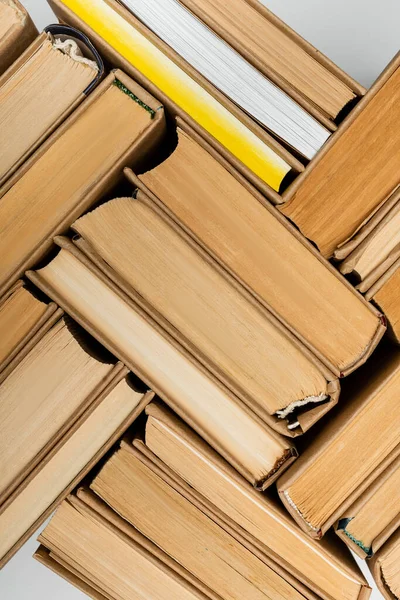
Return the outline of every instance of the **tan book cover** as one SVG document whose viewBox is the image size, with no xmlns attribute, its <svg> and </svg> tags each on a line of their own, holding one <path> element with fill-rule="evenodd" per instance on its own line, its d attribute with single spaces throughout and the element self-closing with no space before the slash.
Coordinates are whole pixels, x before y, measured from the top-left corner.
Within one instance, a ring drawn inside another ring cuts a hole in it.
<svg viewBox="0 0 400 600">
<path fill-rule="evenodd" d="M 396 131 L 391 125 L 394 116 L 392 107 L 399 107 L 398 101 L 400 72 L 399 65 L 400 57 L 398 54 L 383 72 L 371 88 L 320 152 L 307 169 L 283 194 L 284 204 L 281 208 L 283 214 L 296 224 L 304 235 L 315 243 L 325 257 L 332 257 L 338 249 L 356 234 L 359 229 L 372 217 L 399 184 L 399 178 L 397 170 L 399 145 Z"/>
<path fill-rule="evenodd" d="M 393 341 L 398 344 L 400 343 L 400 303 L 399 299 L 400 273 L 400 257 L 393 264 L 366 292 L 365 297 L 370 300 L 384 313 L 387 320 L 389 333 Z"/>
<path fill-rule="evenodd" d="M 36 28 L 31 18 L 23 5 L 17 0 L 0 0 L 0 76 L 10 66 L 35 38 L 38 33 Z"/>
<path fill-rule="evenodd" d="M 309 428 L 317 419 L 336 403 L 339 392 L 338 380 L 286 329 L 224 270 L 163 212 L 142 193 L 138 192 L 135 198 L 119 198 L 111 200 L 76 221 L 71 227 L 84 237 L 73 241 L 87 256 L 135 302 L 141 306 L 169 334 L 208 369 L 255 413 L 269 425 L 284 435 L 299 435 Z M 136 256 L 134 263 L 126 258 L 130 256 Z"/>
<path fill-rule="evenodd" d="M 374 370 L 365 368 L 358 374 L 362 381 L 362 386 L 355 379 L 343 400 L 343 406 L 326 425 L 298 459 L 296 464 L 283 475 L 278 482 L 278 489 L 281 499 L 298 524 L 313 537 L 320 538 L 347 510 L 354 502 L 371 484 L 400 454 L 400 447 L 398 434 L 400 425 L 400 413 L 397 409 L 397 391 L 400 375 L 400 354 L 398 349 L 390 348 L 390 352 L 374 365 Z"/>
<path fill-rule="evenodd" d="M 54 561 L 73 575 L 71 583 L 76 583 L 76 578 L 88 585 L 90 589 L 109 600 L 116 597 L 128 600 L 134 596 L 158 599 L 166 594 L 170 597 L 191 600 L 221 600 L 216 595 L 116 513 L 96 496 L 85 488 L 79 488 L 76 495 L 69 496 L 59 508 L 50 523 L 43 531 L 39 538 Z M 93 538 L 95 546 L 89 541 Z"/>
<path fill-rule="evenodd" d="M 368 563 L 373 576 L 380 591 L 386 600 L 397 600 L 400 596 L 400 529 L 398 529 L 380 549 Z"/>
<path fill-rule="evenodd" d="M 341 262 L 340 268 L 345 265 L 346 260 L 371 233 L 386 217 L 400 198 L 400 188 L 398 185 L 394 191 L 390 193 L 380 207 L 357 231 L 350 239 L 336 250 L 334 256 L 335 259 Z"/>
<path fill-rule="evenodd" d="M 369 558 L 374 555 L 390 536 L 400 525 L 400 498 L 399 494 L 400 484 L 400 457 L 397 457 L 393 462 L 345 512 L 335 525 L 337 535 L 355 552 L 362 558 Z"/>
<path fill-rule="evenodd" d="M 343 274 L 350 275 L 357 284 L 356 289 L 362 293 L 367 292 L 390 268 L 400 257 L 400 239 L 399 235 L 400 223 L 400 189 L 384 204 L 382 208 L 368 224 L 369 230 L 367 234 L 341 264 L 340 269 Z M 380 214 L 385 209 L 387 204 L 389 209 L 384 214 Z"/>
<path fill-rule="evenodd" d="M 282 89 L 333 132 L 336 128 L 336 124 L 358 97 L 364 95 L 365 89 L 276 16 L 257 0 L 232 0 L 228 4 L 222 0 L 183 0 L 183 4 L 204 22 L 262 73 Z"/>
<path fill-rule="evenodd" d="M 7 377 L 21 360 L 34 346 L 37 342 L 52 326 L 62 316 L 62 312 L 55 303 L 48 300 L 45 296 L 39 297 L 33 287 L 20 280 L 0 299 L 0 383 Z"/>
<path fill-rule="evenodd" d="M 96 590 L 91 582 L 81 574 L 79 573 L 69 565 L 67 565 L 42 545 L 40 545 L 34 554 L 33 558 L 67 581 L 76 588 L 94 600 L 108 600 L 105 596 Z"/>
<path fill-rule="evenodd" d="M 136 389 L 135 382 L 128 373 L 127 368 L 118 362 L 103 387 L 87 409 L 71 427 L 9 498 L 0 511 L 0 520 L 1 528 L 4 533 L 0 545 L 0 566 L 4 565 L 39 526 L 43 523 L 59 504 L 98 462 L 101 458 L 140 414 L 145 406 L 153 397 L 153 393 Z"/>
<path fill-rule="evenodd" d="M 270 598 L 272 594 L 276 600 L 280 598 L 305 598 L 302 594 L 287 581 L 271 566 L 261 560 L 236 540 L 213 520 L 165 481 L 155 465 L 151 465 L 132 445 L 122 442 L 121 446 L 106 462 L 90 485 L 91 489 L 111 506 L 118 513 L 175 560 L 223 598 Z"/>
<path fill-rule="evenodd" d="M 87 408 L 98 394 L 114 369 L 115 359 L 79 327 L 67 317 L 62 317 L 37 343 L 0 386 L 0 468 L 2 475 L 0 485 L 0 503 L 2 504 L 7 498 Z"/>
<path fill-rule="evenodd" d="M 0 187 L 50 135 L 89 94 L 104 75 L 104 66 L 101 58 L 87 37 L 73 28 L 65 26 L 54 25 L 46 28 L 27 49 L 0 78 L 0 137 L 10 141 L 0 149 Z"/>
</svg>

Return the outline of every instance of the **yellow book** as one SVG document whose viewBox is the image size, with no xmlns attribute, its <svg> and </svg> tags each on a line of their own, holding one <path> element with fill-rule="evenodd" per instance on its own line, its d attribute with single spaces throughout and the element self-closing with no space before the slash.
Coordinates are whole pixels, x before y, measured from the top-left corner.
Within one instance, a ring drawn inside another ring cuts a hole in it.
<svg viewBox="0 0 400 600">
<path fill-rule="evenodd" d="M 150 80 L 165 94 L 264 182 L 277 191 L 287 173 L 291 170 L 291 166 L 252 132 L 245 125 L 158 48 L 113 8 L 112 4 L 105 0 L 62 0 L 63 4 L 73 12 L 125 59 Z"/>
</svg>

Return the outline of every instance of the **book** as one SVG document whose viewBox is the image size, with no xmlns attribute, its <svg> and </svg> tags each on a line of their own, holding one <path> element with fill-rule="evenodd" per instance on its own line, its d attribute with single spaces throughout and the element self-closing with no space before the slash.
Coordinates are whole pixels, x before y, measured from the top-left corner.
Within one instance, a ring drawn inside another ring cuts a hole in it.
<svg viewBox="0 0 400 600">
<path fill-rule="evenodd" d="M 27 285 L 20 279 L 0 301 L 0 383 L 11 372 L 14 367 L 32 347 L 40 336 L 48 330 L 57 319 L 61 316 L 61 312 L 54 303 L 49 301 L 44 297 L 40 297 L 31 287 Z"/>
<path fill-rule="evenodd" d="M 3 534 L 0 544 L 0 566 L 4 565 L 54 510 L 57 506 L 72 490 L 118 439 L 125 430 L 138 416 L 147 402 L 151 400 L 153 394 L 143 390 L 143 386 L 138 387 L 126 368 L 120 363 L 115 365 L 90 405 L 49 452 L 19 488 L 17 488 L 0 510 L 0 523 Z"/>
<path fill-rule="evenodd" d="M 348 553 L 327 538 L 319 542 L 312 540 L 299 529 L 280 504 L 270 495 L 258 493 L 225 462 L 217 453 L 165 406 L 156 401 L 147 405 L 144 438 L 145 445 L 162 463 L 157 464 L 172 469 L 171 477 L 176 473 L 181 489 L 183 480 L 188 484 L 185 494 L 195 494 L 207 513 L 253 551 L 271 559 L 281 566 L 286 576 L 291 575 L 322 598 L 357 598 L 364 595 L 366 583 Z M 137 437 L 132 444 L 144 450 Z"/>
<path fill-rule="evenodd" d="M 256 304 L 250 296 L 182 231 L 140 192 L 135 198 L 117 198 L 107 202 L 75 221 L 72 227 L 90 247 L 94 255 L 111 267 L 125 292 L 144 307 L 160 325 L 191 353 L 267 424 L 284 434 L 299 434 L 308 429 L 318 417 L 335 404 L 339 392 L 338 381 L 323 366 L 264 309 Z M 324 405 L 323 410 L 315 410 Z"/>
<path fill-rule="evenodd" d="M 117 182 L 123 166 L 133 161 L 143 159 L 143 155 L 158 141 L 164 130 L 164 118 L 161 106 L 129 78 L 119 71 L 113 71 L 81 105 L 31 157 L 16 173 L 16 180 L 11 188 L 7 190 L 7 183 L 0 191 L 0 253 L 2 257 L 0 272 L 0 294 L 13 284 L 27 268 L 37 262 L 51 246 L 53 235 L 68 228 L 70 223 L 112 186 Z"/>
<path fill-rule="evenodd" d="M 400 457 L 398 457 L 343 514 L 335 525 L 336 532 L 343 541 L 362 558 L 369 558 L 376 553 L 386 540 L 400 525 L 400 499 L 398 491 L 400 487 Z"/>
<path fill-rule="evenodd" d="M 360 240 L 355 248 L 340 265 L 340 269 L 343 274 L 351 276 L 359 292 L 364 293 L 374 285 L 378 280 L 396 261 L 400 256 L 399 246 L 400 238 L 398 233 L 400 222 L 400 208 L 399 191 L 395 191 L 393 200 L 389 199 L 385 205 L 391 203 L 391 208 L 381 217 L 378 211 L 368 224 L 368 232 L 364 233 L 360 230 Z"/>
<path fill-rule="evenodd" d="M 0 185 L 2 185 L 41 143 L 86 95 L 100 74 L 100 68 L 97 61 L 84 56 L 74 36 L 76 31 L 71 28 L 65 28 L 63 38 L 57 35 L 57 25 L 52 35 L 52 28 L 37 38 L 26 51 L 0 79 L 0 138 L 10 140 L 0 148 Z"/>
<path fill-rule="evenodd" d="M 131 173 L 127 174 L 134 186 L 139 188 L 164 210 L 271 312 L 296 336 L 337 376 L 347 375 L 367 359 L 384 331 L 380 318 L 371 305 L 366 305 L 355 291 L 319 253 L 249 184 L 205 142 L 182 121 L 177 121 L 177 146 L 167 159 L 154 168 L 136 177 Z"/>
<path fill-rule="evenodd" d="M 397 600 L 400 596 L 400 529 L 398 529 L 385 544 L 368 563 L 371 571 L 377 584 L 378 588 L 386 600 Z"/>
<path fill-rule="evenodd" d="M 337 249 L 354 236 L 359 228 L 364 224 L 385 201 L 400 183 L 396 167 L 399 155 L 398 135 L 392 125 L 398 103 L 400 71 L 398 54 L 393 60 L 353 111 L 336 135 L 332 137 L 305 174 L 296 180 L 284 196 L 285 201 L 280 209 L 284 215 L 296 224 L 306 237 L 314 242 L 325 257 L 332 257 Z"/>
<path fill-rule="evenodd" d="M 34 39 L 38 33 L 36 28 L 31 18 L 23 5 L 17 0 L 0 0 L 0 76 L 8 68 L 29 45 Z"/>
<path fill-rule="evenodd" d="M 147 537 L 167 554 L 222 598 L 232 600 L 247 597 L 258 599 L 275 597 L 273 599 L 304 598 L 299 592 L 270 567 L 242 545 L 203 512 L 162 479 L 155 465 L 150 466 L 136 449 L 126 442 L 122 442 L 116 452 L 110 457 L 90 484 L 90 488 L 115 511 Z"/>
<path fill-rule="evenodd" d="M 40 545 L 33 555 L 34 559 L 60 577 L 69 583 L 88 597 L 94 600 L 107 600 L 107 598 L 95 588 L 87 578 L 79 573 L 72 567 L 66 564 L 64 560 L 59 558 L 42 545 Z"/>
<path fill-rule="evenodd" d="M 400 354 L 397 349 L 392 349 L 388 356 L 383 353 L 373 370 L 365 368 L 358 373 L 363 386 L 354 380 L 344 396 L 342 410 L 335 415 L 301 455 L 296 465 L 279 479 L 278 488 L 281 499 L 298 524 L 313 537 L 320 538 L 345 512 L 354 502 L 400 453 L 399 437 L 400 413 L 397 409 L 397 391 L 400 375 Z"/>
<path fill-rule="evenodd" d="M 85 338 L 81 329 L 69 320 L 63 317 L 43 336 L 0 386 L 0 424 L 1 436 L 0 469 L 2 474 L 0 486 L 0 504 L 4 501 L 46 454 L 47 452 L 90 403 L 92 395 L 97 393 L 97 388 L 102 386 L 105 379 L 113 368 L 112 357 L 102 350 L 96 342 Z"/>
<path fill-rule="evenodd" d="M 183 4 L 193 13 L 218 34 L 261 72 L 290 94 L 294 99 L 322 122 L 326 121 L 327 126 L 333 127 L 335 121 L 339 120 L 358 96 L 363 96 L 365 89 L 352 79 L 273 14 L 258 0 L 233 0 L 227 3 L 222 0 L 183 0 Z"/>
<path fill-rule="evenodd" d="M 295 101 L 254 67 L 235 50 L 181 4 L 175 0 L 164 0 L 156 2 L 149 0 L 122 0 L 122 4 L 126 7 L 162 40 L 228 98 L 284 143 L 310 161 L 330 136 L 330 131 L 305 110 Z"/>
<path fill-rule="evenodd" d="M 78 0 L 51 0 L 50 5 L 60 19 L 80 28 L 91 37 L 102 52 L 113 64 L 124 65 L 124 69 L 159 98 L 172 113 L 184 116 L 232 161 L 268 195 L 278 201 L 280 197 L 276 192 L 305 167 L 266 132 L 193 69 L 118 2 L 111 0 L 92 0 L 85 2 Z"/>
<path fill-rule="evenodd" d="M 188 574 L 184 573 L 160 550 L 125 521 L 96 498 L 92 498 L 88 491 L 79 489 L 77 498 L 74 494 L 62 503 L 49 523 L 40 535 L 39 539 L 42 545 L 34 557 L 59 572 L 61 567 L 63 575 L 72 582 L 92 597 L 109 599 L 117 597 L 123 600 L 130 600 L 134 598 L 145 598 L 157 600 L 164 597 L 186 600 L 205 600 L 210 597 L 197 588 L 198 583 Z"/>
<path fill-rule="evenodd" d="M 238 402 L 236 398 L 163 330 L 154 320 L 120 290 L 70 242 L 57 237 L 56 241 L 64 246 L 48 266 L 28 275 L 42 290 L 46 289 L 50 297 L 57 298 L 60 305 L 104 345 L 129 367 L 195 429 L 253 484 L 261 488 L 270 485 L 282 471 L 295 459 L 296 453 L 290 440 L 281 436 L 263 423 Z M 100 296 L 103 302 L 96 301 Z"/>
<path fill-rule="evenodd" d="M 365 296 L 368 300 L 372 300 L 384 313 L 388 323 L 388 330 L 391 337 L 398 345 L 400 342 L 400 307 L 399 296 L 400 274 L 400 257 L 367 291 Z"/>
</svg>

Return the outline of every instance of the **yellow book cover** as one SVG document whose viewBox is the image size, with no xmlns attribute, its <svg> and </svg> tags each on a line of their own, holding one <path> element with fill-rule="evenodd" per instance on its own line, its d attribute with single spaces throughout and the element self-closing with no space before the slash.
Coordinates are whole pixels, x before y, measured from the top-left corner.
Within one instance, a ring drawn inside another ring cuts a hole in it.
<svg viewBox="0 0 400 600">
<path fill-rule="evenodd" d="M 183 110 L 189 115 L 264 182 L 277 191 L 284 177 L 291 169 L 290 165 L 251 131 L 149 40 L 129 23 L 105 0 L 63 0 L 63 4 L 73 12 L 108 43 L 111 47 L 127 60 Z"/>
</svg>

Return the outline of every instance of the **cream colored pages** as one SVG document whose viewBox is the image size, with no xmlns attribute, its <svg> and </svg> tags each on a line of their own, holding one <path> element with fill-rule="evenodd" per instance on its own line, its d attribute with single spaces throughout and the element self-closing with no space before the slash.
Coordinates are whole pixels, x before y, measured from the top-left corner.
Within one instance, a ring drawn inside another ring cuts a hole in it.
<svg viewBox="0 0 400 600">
<path fill-rule="evenodd" d="M 327 544 L 312 540 L 298 528 L 283 509 L 266 495 L 261 495 L 237 475 L 218 454 L 171 412 L 164 407 L 151 403 L 145 410 L 148 415 L 145 431 L 145 443 L 148 448 L 192 487 L 241 527 L 264 545 L 267 554 L 272 553 L 289 568 L 291 573 L 307 585 L 311 582 L 326 596 L 333 600 L 358 598 L 363 582 L 354 567 L 353 572 L 346 566 L 341 554 L 334 547 L 328 551 Z"/>
<path fill-rule="evenodd" d="M 25 287 L 19 287 L 4 303 L 0 305 L 0 365 L 15 349 L 24 339 L 38 322 L 41 317 L 43 317 L 47 309 L 47 305 L 34 297 Z"/>
<path fill-rule="evenodd" d="M 55 259 L 38 272 L 45 282 L 52 286 L 66 303 L 79 313 L 120 356 L 128 363 L 136 366 L 141 376 L 151 384 L 157 391 L 191 419 L 201 433 L 225 452 L 242 470 L 253 483 L 262 481 L 277 470 L 291 452 L 289 443 L 252 418 L 240 405 L 154 328 L 151 323 L 127 304 L 114 292 L 103 283 L 85 266 L 66 250 L 61 250 Z"/>
<path fill-rule="evenodd" d="M 79 62 L 64 51 L 56 48 L 53 39 L 49 36 L 33 54 L 0 88 L 0 139 L 7 141 L 0 146 L 0 182 L 15 166 L 37 143 L 78 98 L 94 79 L 98 69 L 96 63 L 90 64 Z"/>
<path fill-rule="evenodd" d="M 77 204 L 108 171 L 137 138 L 150 122 L 150 114 L 115 85 L 108 87 L 49 148 L 32 166 L 22 178 L 0 199 L 0 254 L 2 258 L 0 268 L 0 288 L 21 266 L 29 255 L 47 240 L 59 223 L 75 208 Z"/>
<path fill-rule="evenodd" d="M 40 541 L 73 560 L 78 565 L 103 588 L 106 594 L 119 600 L 163 600 L 167 598 L 175 600 L 199 600 L 199 595 L 185 586 L 168 571 L 150 559 L 134 545 L 130 543 L 101 521 L 82 514 L 65 501 L 60 507 L 40 537 Z"/>
<path fill-rule="evenodd" d="M 169 158 L 154 169 L 139 177 L 171 212 L 225 265 L 279 317 L 294 333 L 301 336 L 312 350 L 318 351 L 336 373 L 351 369 L 365 353 L 379 325 L 378 317 L 333 273 L 278 220 L 273 211 L 268 210 L 221 165 L 182 130 L 178 130 L 178 146 Z"/>
<path fill-rule="evenodd" d="M 18 476 L 71 418 L 88 396 L 109 372 L 112 366 L 93 357 L 85 351 L 62 319 L 45 335 L 2 384 L 0 388 L 0 493 L 5 491 L 14 478 Z"/>
<path fill-rule="evenodd" d="M 351 101 L 355 96 L 350 88 L 308 53 L 304 49 L 264 16 L 261 12 L 245 0 L 183 0 L 183 4 L 193 11 L 208 24 L 227 36 L 234 41 L 240 53 L 261 70 L 272 71 L 287 82 L 291 88 L 310 100 L 330 117 L 334 119 L 347 103 Z"/>
<path fill-rule="evenodd" d="M 0 558 L 4 556 L 42 515 L 109 439 L 139 403 L 143 396 L 132 389 L 123 379 L 95 409 L 81 425 L 7 507 L 0 515 L 0 529 L 3 533 L 0 539 Z"/>
<path fill-rule="evenodd" d="M 225 600 L 241 600 L 246 597 L 255 600 L 281 600 L 300 599 L 304 597 L 269 567 L 262 562 L 185 498 L 175 491 L 123 445 L 107 462 L 91 485 L 92 489 L 118 513 L 181 565 Z"/>
<path fill-rule="evenodd" d="M 181 334 L 195 350 L 196 356 L 200 352 L 232 390 L 239 393 L 260 416 L 273 415 L 286 419 L 296 427 L 296 406 L 304 410 L 328 399 L 328 384 L 320 369 L 270 318 L 264 311 L 256 306 L 216 268 L 214 264 L 200 255 L 198 250 L 179 234 L 175 228 L 147 203 L 129 198 L 118 198 L 104 204 L 76 221 L 73 226 L 110 266 Z"/>
<path fill-rule="evenodd" d="M 397 543 L 397 545 L 393 547 L 389 553 L 385 554 L 384 558 L 381 562 L 381 571 L 383 580 L 395 598 L 400 598 L 400 543 Z"/>
</svg>

